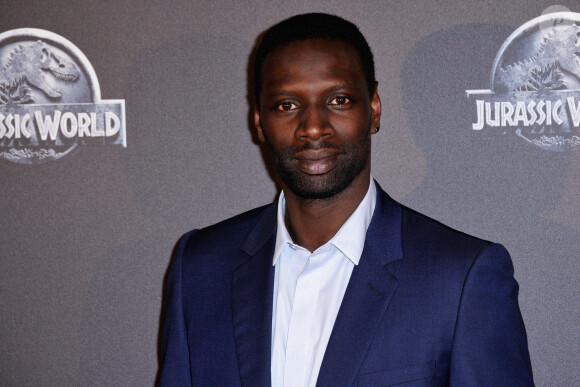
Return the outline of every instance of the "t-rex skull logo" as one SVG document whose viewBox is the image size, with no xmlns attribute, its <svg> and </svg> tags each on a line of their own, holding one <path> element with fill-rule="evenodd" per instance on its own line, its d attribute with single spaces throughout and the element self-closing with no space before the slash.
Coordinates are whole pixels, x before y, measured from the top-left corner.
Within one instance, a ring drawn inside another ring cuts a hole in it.
<svg viewBox="0 0 580 387">
<path fill-rule="evenodd" d="M 75 63 L 54 52 L 54 49 L 40 40 L 32 43 L 18 45 L 10 54 L 8 61 L 0 73 L 0 82 L 5 89 L 10 85 L 17 85 L 26 83 L 42 91 L 48 96 L 53 99 L 57 99 L 61 97 L 62 93 L 50 86 L 45 78 L 51 75 L 57 79 L 64 82 L 74 82 L 78 80 L 80 76 L 80 71 Z M 0 96 L 2 102 L 11 100 L 5 96 Z M 30 102 L 35 101 L 31 98 Z"/>
<path fill-rule="evenodd" d="M 518 62 L 499 68 L 496 79 L 494 90 L 507 92 L 536 91 L 543 89 L 556 90 L 568 89 L 568 84 L 563 80 L 564 72 L 574 76 L 580 81 L 580 26 L 573 24 L 564 24 L 551 27 L 544 36 L 533 56 L 525 58 Z"/>
</svg>

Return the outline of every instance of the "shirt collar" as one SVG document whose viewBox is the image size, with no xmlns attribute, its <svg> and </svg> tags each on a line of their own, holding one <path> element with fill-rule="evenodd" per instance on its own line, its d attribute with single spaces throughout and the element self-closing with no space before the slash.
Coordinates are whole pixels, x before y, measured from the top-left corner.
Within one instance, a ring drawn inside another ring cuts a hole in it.
<svg viewBox="0 0 580 387">
<path fill-rule="evenodd" d="M 365 196 L 359 205 L 330 241 L 324 245 L 332 244 L 345 256 L 357 266 L 364 247 L 366 232 L 370 224 L 376 204 L 376 188 L 373 179 L 371 175 L 369 187 Z M 276 241 L 273 259 L 273 265 L 275 265 L 279 256 L 286 244 L 291 246 L 298 247 L 293 241 L 286 227 L 284 220 L 286 206 L 284 192 L 282 191 L 279 196 L 277 208 L 277 226 Z"/>
</svg>

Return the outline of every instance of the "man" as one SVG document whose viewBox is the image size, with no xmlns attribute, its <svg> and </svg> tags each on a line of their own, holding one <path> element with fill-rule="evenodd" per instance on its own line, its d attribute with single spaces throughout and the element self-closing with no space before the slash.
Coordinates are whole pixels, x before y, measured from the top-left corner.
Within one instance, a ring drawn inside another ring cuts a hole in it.
<svg viewBox="0 0 580 387">
<path fill-rule="evenodd" d="M 379 131 L 381 110 L 371 50 L 356 26 L 334 15 L 308 14 L 292 17 L 267 30 L 256 52 L 254 120 L 259 139 L 265 143 L 283 186 L 278 202 L 243 214 L 210 227 L 188 233 L 179 243 L 167 282 L 167 301 L 163 324 L 160 385 L 333 386 L 417 385 L 432 386 L 533 386 L 525 331 L 517 301 L 518 288 L 509 256 L 503 247 L 462 234 L 396 203 L 371 179 L 370 164 L 371 136 Z"/>
</svg>

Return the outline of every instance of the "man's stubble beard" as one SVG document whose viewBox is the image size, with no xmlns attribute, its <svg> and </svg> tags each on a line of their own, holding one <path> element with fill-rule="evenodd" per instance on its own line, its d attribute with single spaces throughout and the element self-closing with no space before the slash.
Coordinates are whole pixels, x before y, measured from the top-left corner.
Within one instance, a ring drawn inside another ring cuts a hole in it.
<svg viewBox="0 0 580 387">
<path fill-rule="evenodd" d="M 355 179 L 365 168 L 370 161 L 371 143 L 370 136 L 370 130 L 365 130 L 360 141 L 356 145 L 348 144 L 335 145 L 327 142 L 308 143 L 300 147 L 290 147 L 277 152 L 266 136 L 265 141 L 275 170 L 282 181 L 293 194 L 303 199 L 309 200 L 326 199 L 331 198 L 339 194 L 349 187 Z M 294 165 L 292 157 L 296 153 L 304 150 L 319 149 L 329 149 L 339 150 L 342 161 L 329 172 L 319 175 L 308 175 L 302 172 Z"/>
</svg>

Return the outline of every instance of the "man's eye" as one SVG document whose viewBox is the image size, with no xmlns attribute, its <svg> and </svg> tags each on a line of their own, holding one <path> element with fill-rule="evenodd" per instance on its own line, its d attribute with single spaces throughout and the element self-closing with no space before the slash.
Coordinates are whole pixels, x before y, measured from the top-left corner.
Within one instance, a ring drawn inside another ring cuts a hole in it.
<svg viewBox="0 0 580 387">
<path fill-rule="evenodd" d="M 277 105 L 277 110 L 286 111 L 291 111 L 297 109 L 298 107 L 299 106 L 294 103 L 290 102 L 283 102 Z"/>
<path fill-rule="evenodd" d="M 349 103 L 350 101 L 350 99 L 344 96 L 339 96 L 337 97 L 336 97 L 329 102 L 329 105 L 345 105 Z"/>
</svg>

